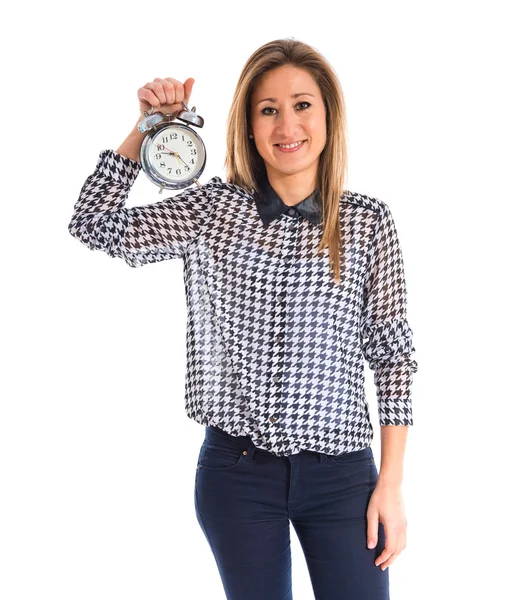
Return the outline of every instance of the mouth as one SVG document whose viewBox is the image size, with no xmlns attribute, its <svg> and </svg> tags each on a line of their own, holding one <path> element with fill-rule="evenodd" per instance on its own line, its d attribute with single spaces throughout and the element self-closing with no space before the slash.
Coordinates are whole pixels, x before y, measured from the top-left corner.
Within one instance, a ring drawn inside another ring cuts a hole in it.
<svg viewBox="0 0 508 600">
<path fill-rule="evenodd" d="M 293 152 L 298 150 L 303 146 L 306 141 L 307 140 L 300 140 L 291 144 L 275 144 L 274 146 L 283 152 Z"/>
</svg>

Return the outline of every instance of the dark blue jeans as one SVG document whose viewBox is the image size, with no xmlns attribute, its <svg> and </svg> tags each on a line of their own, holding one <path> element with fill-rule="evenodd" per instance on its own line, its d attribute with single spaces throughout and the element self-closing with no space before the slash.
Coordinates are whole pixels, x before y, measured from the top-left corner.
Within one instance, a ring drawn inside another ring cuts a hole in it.
<svg viewBox="0 0 508 600">
<path fill-rule="evenodd" d="M 217 563 L 227 600 L 292 600 L 290 521 L 302 546 L 316 600 L 389 600 L 389 567 L 383 571 L 373 563 L 385 548 L 384 526 L 379 522 L 377 547 L 367 549 L 367 529 L 366 512 L 378 475 L 371 447 L 337 456 L 310 451 L 305 451 L 283 458 L 256 447 L 248 436 L 233 436 L 214 426 L 206 426 L 205 437 L 199 453 L 195 483 L 195 505 L 197 518 Z"/>
</svg>

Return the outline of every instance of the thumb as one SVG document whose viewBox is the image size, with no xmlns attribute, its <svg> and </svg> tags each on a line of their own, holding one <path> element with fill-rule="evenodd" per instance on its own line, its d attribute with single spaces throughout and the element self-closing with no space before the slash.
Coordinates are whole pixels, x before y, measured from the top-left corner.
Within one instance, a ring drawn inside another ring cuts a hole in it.
<svg viewBox="0 0 508 600">
<path fill-rule="evenodd" d="M 195 82 L 196 81 L 192 78 L 188 78 L 184 83 L 184 98 L 187 104 L 189 102 L 193 86 Z"/>
<path fill-rule="evenodd" d="M 377 513 L 371 512 L 373 513 L 367 514 L 367 544 L 368 548 L 372 549 L 377 545 L 378 539 L 378 532 L 379 522 Z"/>
</svg>

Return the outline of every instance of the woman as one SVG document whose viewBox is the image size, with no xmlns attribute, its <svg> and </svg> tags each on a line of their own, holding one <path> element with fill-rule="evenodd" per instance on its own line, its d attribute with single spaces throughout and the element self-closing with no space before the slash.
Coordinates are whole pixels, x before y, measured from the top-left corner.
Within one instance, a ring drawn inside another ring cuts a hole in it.
<svg viewBox="0 0 508 600">
<path fill-rule="evenodd" d="M 406 522 L 401 491 L 403 455 L 408 426 L 412 424 L 411 383 L 416 367 L 411 331 L 406 318 L 406 293 L 403 262 L 394 222 L 386 202 L 343 188 L 347 165 L 345 106 L 340 83 L 327 61 L 311 47 L 296 40 L 275 40 L 259 48 L 248 60 L 240 75 L 227 123 L 226 182 L 216 175 L 207 183 L 151 205 L 126 209 L 125 200 L 140 170 L 139 151 L 143 137 L 136 126 L 118 150 L 102 150 L 95 171 L 86 179 L 69 225 L 70 233 L 88 246 L 122 258 L 132 267 L 173 258 L 183 258 L 188 317 L 185 405 L 188 416 L 207 427 L 196 466 L 195 512 L 214 555 L 228 600 L 291 600 L 290 521 L 303 547 L 316 599 L 389 599 L 388 568 L 405 546 Z M 151 107 L 164 113 L 178 111 L 189 98 L 194 80 L 156 79 L 138 90 L 142 117 Z M 365 358 L 375 375 L 382 446 L 381 469 L 377 470 L 371 447 L 373 432 L 363 385 Z"/>
</svg>

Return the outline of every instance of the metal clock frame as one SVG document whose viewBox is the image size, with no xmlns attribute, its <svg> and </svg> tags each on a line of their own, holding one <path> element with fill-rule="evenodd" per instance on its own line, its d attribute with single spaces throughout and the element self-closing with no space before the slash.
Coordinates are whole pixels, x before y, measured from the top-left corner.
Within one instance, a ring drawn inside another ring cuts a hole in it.
<svg viewBox="0 0 508 600">
<path fill-rule="evenodd" d="M 152 182 L 160 187 L 159 194 L 165 189 L 175 190 L 186 188 L 194 182 L 200 185 L 197 180 L 204 170 L 206 163 L 206 149 L 203 140 L 195 130 L 184 123 L 168 123 L 163 121 L 148 131 L 142 143 L 140 150 L 140 159 L 143 170 Z M 165 130 L 169 133 L 175 129 L 187 131 L 194 135 L 197 139 L 198 147 L 198 155 L 203 157 L 202 163 L 198 170 L 191 178 L 177 182 L 168 181 L 161 176 L 155 168 L 150 160 L 149 153 L 156 137 Z"/>
</svg>

